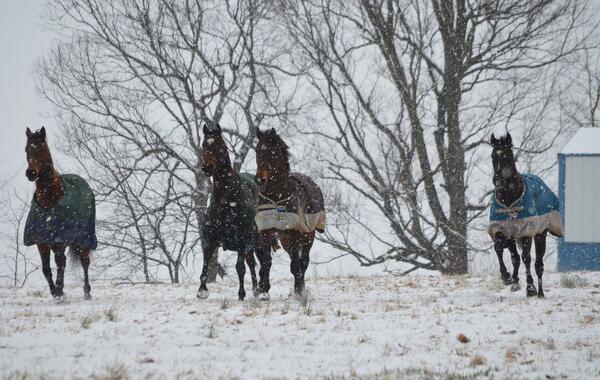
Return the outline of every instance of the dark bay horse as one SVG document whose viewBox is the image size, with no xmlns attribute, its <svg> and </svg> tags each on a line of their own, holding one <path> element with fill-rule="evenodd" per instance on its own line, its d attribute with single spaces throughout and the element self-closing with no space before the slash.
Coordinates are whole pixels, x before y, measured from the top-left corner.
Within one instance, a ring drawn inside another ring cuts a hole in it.
<svg viewBox="0 0 600 380">
<path fill-rule="evenodd" d="M 261 264 L 259 290 L 259 299 L 269 299 L 268 292 L 270 288 L 269 275 L 271 264 L 271 243 L 276 237 L 291 258 L 290 270 L 294 278 L 294 290 L 296 295 L 302 295 L 305 289 L 305 275 L 310 259 L 310 253 L 315 237 L 315 231 L 324 232 L 325 224 L 324 198 L 320 189 L 308 176 L 290 172 L 288 147 L 272 128 L 268 132 L 257 131 L 258 142 L 256 150 L 257 170 L 257 179 L 259 186 L 258 211 L 255 219 L 259 232 L 257 247 L 257 255 Z"/>
<path fill-rule="evenodd" d="M 41 257 L 43 273 L 48 283 L 52 295 L 61 300 L 63 296 L 64 274 L 66 262 L 65 251 L 68 246 L 72 257 L 80 260 L 84 271 L 84 299 L 91 300 L 91 287 L 89 283 L 88 270 L 90 262 L 90 252 L 97 247 L 95 228 L 95 197 L 87 182 L 80 177 L 72 174 L 61 175 L 55 170 L 47 141 L 45 127 L 38 131 L 32 133 L 28 127 L 26 131 L 27 141 L 25 150 L 28 164 L 26 175 L 29 181 L 35 181 L 36 187 L 24 232 L 24 242 L 26 246 L 37 245 Z M 53 250 L 57 268 L 56 283 L 54 283 L 50 266 L 50 256 Z"/>
<path fill-rule="evenodd" d="M 253 175 L 245 173 L 238 174 L 234 171 L 228 155 L 228 150 L 222 136 L 221 127 L 217 124 L 213 128 L 203 127 L 204 139 L 202 145 L 202 163 L 201 170 L 208 176 L 213 178 L 213 185 L 209 208 L 206 213 L 203 227 L 203 268 L 201 276 L 201 283 L 197 293 L 197 298 L 204 299 L 208 297 L 207 283 L 209 262 L 216 249 L 220 246 L 225 250 L 238 251 L 236 268 L 239 279 L 239 287 L 238 296 L 241 301 L 247 296 L 244 287 L 245 266 L 244 259 L 250 268 L 253 292 L 256 292 L 257 284 L 254 255 L 257 233 L 254 219 L 255 215 L 257 191 Z"/>
<path fill-rule="evenodd" d="M 520 262 L 516 245 L 517 241 L 522 248 L 522 258 L 526 268 L 527 282 L 526 293 L 528 297 L 537 295 L 540 299 L 544 297 L 542 282 L 547 232 L 559 237 L 563 234 L 562 226 L 558 209 L 558 200 L 556 196 L 539 177 L 529 174 L 521 174 L 517 171 L 516 164 L 512 149 L 512 136 L 508 133 L 498 140 L 492 133 L 491 140 L 493 151 L 491 156 L 494 170 L 493 181 L 495 190 L 490 207 L 490 222 L 488 231 L 494 242 L 494 248 L 499 259 L 501 277 L 505 285 L 511 285 L 511 291 L 520 290 L 518 273 Z M 534 240 L 536 253 L 535 268 L 538 281 L 538 290 L 534 285 L 530 270 L 532 240 Z M 503 248 L 508 248 L 511 253 L 513 268 L 512 279 L 503 261 Z"/>
</svg>

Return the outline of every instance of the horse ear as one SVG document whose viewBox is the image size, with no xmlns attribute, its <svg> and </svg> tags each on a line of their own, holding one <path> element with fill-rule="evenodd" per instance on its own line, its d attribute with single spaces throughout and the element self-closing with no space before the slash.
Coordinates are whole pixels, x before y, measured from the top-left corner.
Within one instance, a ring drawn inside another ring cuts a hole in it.
<svg viewBox="0 0 600 380">
<path fill-rule="evenodd" d="M 496 145 L 498 142 L 498 141 L 495 137 L 493 132 L 491 135 L 491 137 L 490 141 L 492 145 Z"/>
<path fill-rule="evenodd" d="M 214 132 L 216 132 L 220 134 L 221 134 L 222 130 L 219 123 L 217 123 L 214 128 Z"/>
<path fill-rule="evenodd" d="M 264 134 L 260 128 L 257 128 L 256 131 L 256 135 L 258 139 L 259 137 L 259 139 L 263 137 Z"/>
<path fill-rule="evenodd" d="M 44 126 L 42 126 L 42 128 L 40 130 L 40 136 L 45 139 L 46 137 L 46 131 Z"/>
<path fill-rule="evenodd" d="M 506 139 L 508 145 L 512 146 L 512 138 L 509 132 L 507 132 Z"/>
<path fill-rule="evenodd" d="M 203 128 L 203 134 L 205 134 L 205 135 L 209 133 L 209 130 L 206 123 L 205 125 L 204 123 Z"/>
<path fill-rule="evenodd" d="M 29 127 L 27 127 L 26 130 L 26 137 L 29 138 L 33 135 L 33 134 Z"/>
<path fill-rule="evenodd" d="M 276 136 L 276 130 L 272 127 L 269 132 L 271 135 Z"/>
</svg>

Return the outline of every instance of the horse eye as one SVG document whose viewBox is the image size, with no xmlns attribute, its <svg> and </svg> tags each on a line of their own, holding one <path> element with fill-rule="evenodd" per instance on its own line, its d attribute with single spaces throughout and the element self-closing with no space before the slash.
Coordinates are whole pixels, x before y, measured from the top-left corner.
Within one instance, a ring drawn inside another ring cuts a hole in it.
<svg viewBox="0 0 600 380">
<path fill-rule="evenodd" d="M 266 144 L 263 144 L 261 147 L 262 150 L 266 150 L 267 148 Z"/>
</svg>

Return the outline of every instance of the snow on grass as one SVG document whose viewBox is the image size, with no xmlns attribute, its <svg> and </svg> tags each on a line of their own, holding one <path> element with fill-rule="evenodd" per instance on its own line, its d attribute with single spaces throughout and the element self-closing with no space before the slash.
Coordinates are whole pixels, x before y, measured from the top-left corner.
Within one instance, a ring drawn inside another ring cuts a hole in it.
<svg viewBox="0 0 600 380">
<path fill-rule="evenodd" d="M 100 379 L 149 378 L 153 379 L 172 378 L 309 378 L 332 379 L 363 378 L 542 378 L 551 377 L 587 378 L 600 376 L 600 274 L 581 272 L 576 275 L 582 280 L 579 287 L 562 287 L 560 274 L 551 273 L 545 276 L 546 299 L 526 299 L 524 290 L 512 294 L 495 276 L 435 277 L 392 277 L 312 278 L 308 280 L 309 296 L 300 300 L 290 296 L 291 280 L 278 280 L 273 283 L 271 302 L 260 302 L 250 297 L 244 302 L 237 301 L 237 285 L 234 281 L 212 285 L 209 300 L 195 299 L 196 285 L 125 285 L 93 284 L 93 301 L 83 301 L 81 286 L 67 288 L 67 303 L 57 304 L 40 288 L 0 289 L 0 378 L 95 378 Z"/>
</svg>

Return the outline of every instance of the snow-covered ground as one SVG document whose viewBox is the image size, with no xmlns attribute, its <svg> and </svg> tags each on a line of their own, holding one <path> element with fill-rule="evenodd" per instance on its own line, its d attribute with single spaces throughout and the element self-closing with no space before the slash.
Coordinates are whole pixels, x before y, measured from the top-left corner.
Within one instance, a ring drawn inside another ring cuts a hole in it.
<svg viewBox="0 0 600 380">
<path fill-rule="evenodd" d="M 368 277 L 312 278 L 307 281 L 310 295 L 306 301 L 290 297 L 291 280 L 274 281 L 271 302 L 236 301 L 237 284 L 233 281 L 212 285 L 210 299 L 200 301 L 195 298 L 196 285 L 125 285 L 93 284 L 94 300 L 83 301 L 81 287 L 68 284 L 66 303 L 58 304 L 48 297 L 47 289 L 37 286 L 17 290 L 0 288 L 0 378 L 149 378 L 153 379 L 174 378 L 311 378 L 334 379 L 357 378 L 518 378 L 591 378 L 600 376 L 600 273 L 578 273 L 569 275 L 576 288 L 570 288 L 561 274 L 549 273 L 546 277 L 546 299 L 526 299 L 524 290 L 513 294 L 498 281 L 497 276 L 433 277 L 423 276 L 401 277 L 386 276 Z"/>
</svg>

